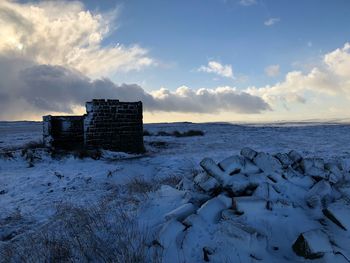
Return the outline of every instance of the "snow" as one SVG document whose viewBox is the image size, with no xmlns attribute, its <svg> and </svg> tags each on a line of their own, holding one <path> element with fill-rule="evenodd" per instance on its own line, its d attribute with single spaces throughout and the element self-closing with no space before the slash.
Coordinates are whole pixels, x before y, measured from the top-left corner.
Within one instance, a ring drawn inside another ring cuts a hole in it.
<svg viewBox="0 0 350 263">
<path fill-rule="evenodd" d="M 31 141 L 37 141 L 42 139 L 42 131 L 43 127 L 41 122 L 0 122 L 0 149 L 9 147 L 13 148 L 21 146 Z"/>
<path fill-rule="evenodd" d="M 321 201 L 325 202 L 330 201 L 332 194 L 332 189 L 330 185 L 327 181 L 323 180 L 321 180 L 312 186 L 306 195 L 306 200 L 309 205 L 312 204 L 311 207 L 314 207 L 320 204 Z"/>
<path fill-rule="evenodd" d="M 331 245 L 326 234 L 320 230 L 316 230 L 312 231 L 309 231 L 305 233 L 303 233 L 303 235 L 309 244 L 310 248 L 313 253 L 322 252 L 332 252 L 333 250 Z"/>
<path fill-rule="evenodd" d="M 333 220 L 335 219 L 337 224 L 341 225 L 340 226 L 346 230 L 350 230 L 350 205 L 341 200 L 342 201 L 339 201 L 329 204 L 326 210 L 327 212 L 328 213 L 332 215 Z"/>
<path fill-rule="evenodd" d="M 210 262 L 300 262 L 304 261 L 293 252 L 292 245 L 300 234 L 320 228 L 332 242 L 332 251 L 325 253 L 320 262 L 342 262 L 344 258 L 339 253 L 350 259 L 350 233 L 326 218 L 321 211 L 325 208 L 329 209 L 344 227 L 348 228 L 350 220 L 347 203 L 350 199 L 350 186 L 345 180 L 349 177 L 350 163 L 350 124 L 277 124 L 269 125 L 214 123 L 201 124 L 181 123 L 146 124 L 144 128 L 154 135 L 159 131 L 175 131 L 202 130 L 206 135 L 197 137 L 145 136 L 146 155 L 134 155 L 104 151 L 100 160 L 94 160 L 90 158 L 80 159 L 70 155 L 60 158 L 53 158 L 44 149 L 33 150 L 34 160 L 32 168 L 21 151 L 26 143 L 41 140 L 42 124 L 35 122 L 0 122 L 0 246 L 33 231 L 37 231 L 54 217 L 58 206 L 67 203 L 87 207 L 98 204 L 107 197 L 121 198 L 124 206 L 136 211 L 140 224 L 147 226 L 166 249 L 163 262 L 203 262 L 204 253 Z M 128 192 L 135 179 L 143 180 L 152 186 L 162 181 L 160 186 L 144 193 Z M 310 164 L 303 165 L 312 176 L 304 175 L 302 167 L 299 163 L 301 156 L 311 158 Z M 232 191 L 252 197 L 233 197 L 239 209 L 235 210 L 230 204 Z M 200 162 L 205 158 L 209 158 L 207 172 L 220 175 L 214 178 L 201 169 Z M 176 188 L 169 178 L 182 177 L 181 187 Z M 216 192 L 223 181 L 228 192 Z M 311 200 L 315 207 L 309 207 L 308 202 L 312 195 L 318 200 Z M 164 142 L 166 146 L 158 147 L 157 142 Z M 315 191 L 316 185 L 327 185 Z M 240 156 L 241 148 L 249 147 L 251 151 L 246 148 Z M 327 243 L 317 244 L 316 250 Z"/>
<path fill-rule="evenodd" d="M 272 172 L 280 171 L 282 167 L 281 168 L 281 164 L 277 159 L 267 153 L 261 152 L 257 154 L 258 155 L 254 158 L 254 162 L 262 171 L 271 173 Z"/>
<path fill-rule="evenodd" d="M 196 211 L 196 207 L 191 203 L 186 203 L 188 204 L 184 204 L 170 212 L 165 215 L 165 220 L 175 219 L 179 221 L 184 219 L 195 212 Z"/>
<path fill-rule="evenodd" d="M 234 203 L 233 207 L 238 212 L 246 215 L 251 213 L 255 214 L 263 212 L 267 211 L 266 210 L 266 200 L 263 199 L 250 196 L 242 196 L 240 197 L 235 197 L 233 201 Z"/>
<path fill-rule="evenodd" d="M 221 216 L 221 212 L 225 209 L 229 208 L 232 204 L 232 200 L 228 197 L 221 195 L 211 199 L 206 202 L 198 209 L 197 213 L 200 217 L 204 219 L 204 221 L 210 223 L 208 224 L 214 223 L 212 224 L 217 223 Z"/>
</svg>

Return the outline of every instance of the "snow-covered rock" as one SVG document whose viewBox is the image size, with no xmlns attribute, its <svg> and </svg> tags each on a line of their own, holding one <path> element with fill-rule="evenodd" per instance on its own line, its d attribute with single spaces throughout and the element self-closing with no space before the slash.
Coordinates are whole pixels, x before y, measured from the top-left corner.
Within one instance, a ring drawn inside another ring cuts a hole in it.
<svg viewBox="0 0 350 263">
<path fill-rule="evenodd" d="M 221 216 L 222 209 L 223 210 L 232 207 L 232 199 L 228 197 L 223 195 L 220 195 L 216 197 L 209 200 L 205 203 L 198 209 L 197 214 L 203 218 L 206 222 L 213 223 L 217 223 Z"/>
<path fill-rule="evenodd" d="M 163 250 L 163 262 L 167 262 L 174 263 L 179 262 L 178 259 L 179 255 L 178 255 L 177 251 L 179 251 L 181 247 L 181 243 L 184 237 L 184 234 L 185 226 L 176 220 L 172 219 L 164 224 L 162 228 L 159 233 L 158 243 L 162 246 Z"/>
<path fill-rule="evenodd" d="M 300 234 L 295 242 L 292 247 L 295 253 L 300 256 L 304 257 L 308 259 L 313 259 L 322 257 L 326 253 L 333 252 L 333 249 L 328 237 L 322 230 L 318 229 L 317 230 L 313 230 L 305 232 Z"/>
<path fill-rule="evenodd" d="M 200 188 L 206 192 L 210 193 L 214 190 L 218 188 L 220 184 L 218 182 L 215 178 L 210 176 L 206 173 L 199 173 L 194 179 L 194 183 L 198 185 Z"/>
<path fill-rule="evenodd" d="M 241 155 L 246 158 L 252 161 L 255 157 L 257 154 L 257 152 L 248 147 L 244 147 L 246 148 L 242 148 L 240 152 Z"/>
<path fill-rule="evenodd" d="M 251 196 L 243 196 L 239 197 L 235 197 L 233 200 L 233 207 L 238 213 L 243 214 L 250 214 L 248 213 L 258 214 L 262 211 L 266 211 L 266 200 L 259 198 Z"/>
<path fill-rule="evenodd" d="M 186 203 L 175 209 L 166 214 L 165 217 L 166 220 L 175 219 L 179 221 L 183 220 L 191 214 L 192 214 L 196 211 L 196 207 L 191 203 Z"/>
<path fill-rule="evenodd" d="M 319 260 L 320 263 L 349 263 L 349 261 L 343 254 L 339 253 L 334 253 L 326 252 L 323 257 L 320 259 Z"/>
<path fill-rule="evenodd" d="M 290 182 L 298 186 L 302 187 L 306 189 L 310 188 L 315 184 L 315 180 L 313 178 L 309 176 L 305 176 L 297 171 L 290 167 L 288 167 L 283 173 L 283 177 Z"/>
<path fill-rule="evenodd" d="M 241 156 L 234 155 L 234 156 L 229 157 L 220 162 L 218 165 L 227 175 L 232 175 L 240 173 L 247 174 L 257 174 L 262 172 L 255 164 L 248 159 Z"/>
<path fill-rule="evenodd" d="M 288 155 L 291 160 L 295 163 L 300 162 L 302 159 L 301 153 L 300 155 L 297 151 L 293 150 L 289 152 Z"/>
<path fill-rule="evenodd" d="M 234 210 L 230 208 L 231 209 L 226 209 L 221 212 L 221 218 L 224 220 L 233 220 L 237 219 L 240 215 L 236 213 L 238 212 Z"/>
<path fill-rule="evenodd" d="M 190 215 L 182 221 L 182 225 L 183 224 L 187 227 L 189 227 L 200 224 L 201 226 L 201 224 L 205 224 L 205 219 L 199 215 L 197 214 L 192 214 Z"/>
<path fill-rule="evenodd" d="M 241 172 L 245 174 L 257 174 L 262 172 L 262 170 L 258 167 L 251 161 L 247 159 L 245 159 L 244 167 L 242 171 Z"/>
<path fill-rule="evenodd" d="M 305 158 L 301 161 L 300 165 L 304 173 L 310 176 L 314 176 L 312 177 L 323 179 L 327 179 L 327 174 L 324 168 L 324 163 L 323 159 L 319 158 Z"/>
<path fill-rule="evenodd" d="M 290 158 L 288 154 L 284 153 L 277 153 L 275 156 L 281 163 L 284 169 L 285 168 L 286 168 L 294 163 L 294 161 Z"/>
<path fill-rule="evenodd" d="M 185 228 L 185 226 L 176 220 L 172 219 L 164 224 L 162 228 L 159 233 L 159 244 L 166 248 L 166 247 L 173 246 L 178 246 L 180 237 Z"/>
<path fill-rule="evenodd" d="M 330 202 L 331 200 L 332 189 L 330 185 L 327 181 L 323 180 L 322 180 L 318 182 L 307 192 L 306 196 L 306 200 L 307 204 L 311 207 L 315 207 L 321 205 L 321 201 L 325 204 Z"/>
<path fill-rule="evenodd" d="M 343 199 L 348 201 L 349 203 L 350 201 L 350 183 L 348 182 L 346 182 L 341 185 L 337 187 L 337 188 Z"/>
<path fill-rule="evenodd" d="M 255 190 L 253 194 L 254 197 L 266 200 L 267 201 L 275 201 L 282 197 L 276 191 L 269 182 L 265 182 L 260 184 L 259 185 Z"/>
<path fill-rule="evenodd" d="M 214 161 L 210 158 L 204 158 L 200 163 L 201 167 L 207 172 L 207 174 L 215 178 L 220 183 L 225 183 L 226 177 L 226 175 Z"/>
<path fill-rule="evenodd" d="M 297 152 L 271 154 L 262 152 L 258 153 L 249 148 L 243 148 L 240 156 L 234 155 L 224 159 L 218 163 L 209 158 L 204 158 L 200 164 L 204 170 L 190 179 L 198 187 L 187 188 L 198 194 L 183 200 L 179 206 L 165 215 L 165 219 L 171 222 L 175 219 L 187 227 L 175 236 L 176 240 L 184 236 L 181 249 L 186 255 L 191 255 L 191 262 L 221 262 L 228 258 L 233 261 L 247 262 L 251 261 L 272 262 L 300 262 L 300 256 L 310 259 L 318 258 L 319 262 L 331 262 L 332 257 L 337 262 L 342 262 L 343 258 L 338 256 L 350 246 L 337 247 L 334 251 L 332 244 L 343 244 L 350 241 L 350 236 L 341 233 L 350 228 L 350 209 L 346 202 L 350 202 L 350 183 L 346 181 L 345 171 L 336 161 L 327 163 L 321 158 L 304 158 Z M 236 247 L 235 251 L 231 253 L 226 253 L 228 248 Z M 341 228 L 326 220 L 327 217 Z M 177 224 L 177 229 L 183 229 Z"/>
<path fill-rule="evenodd" d="M 225 159 L 219 163 L 219 167 L 221 167 L 227 174 L 231 175 L 235 174 L 240 173 L 243 168 L 245 164 L 245 160 L 244 157 L 234 155 L 236 156 L 232 156 Z"/>
<path fill-rule="evenodd" d="M 333 222 L 345 230 L 350 230 L 350 205 L 349 205 L 343 201 L 338 201 L 331 204 L 325 209 L 323 211 L 326 217 L 327 217 Z"/>
<path fill-rule="evenodd" d="M 261 152 L 256 155 L 256 156 L 253 160 L 254 163 L 262 170 L 267 173 L 272 172 L 280 171 L 282 170 L 282 166 L 280 162 L 276 158 L 271 155 L 266 153 Z"/>
<path fill-rule="evenodd" d="M 256 183 L 251 181 L 250 178 L 243 174 L 239 174 L 229 178 L 226 183 L 226 184 L 223 185 L 224 189 L 234 196 L 246 195 L 248 190 L 248 192 L 257 187 Z"/>
<path fill-rule="evenodd" d="M 339 164 L 338 164 L 334 162 L 330 163 L 326 163 L 325 166 L 324 166 L 327 171 L 329 171 L 329 179 L 330 183 L 335 184 L 340 181 L 343 180 L 344 176 L 344 174 L 342 170 L 340 169 Z"/>
</svg>

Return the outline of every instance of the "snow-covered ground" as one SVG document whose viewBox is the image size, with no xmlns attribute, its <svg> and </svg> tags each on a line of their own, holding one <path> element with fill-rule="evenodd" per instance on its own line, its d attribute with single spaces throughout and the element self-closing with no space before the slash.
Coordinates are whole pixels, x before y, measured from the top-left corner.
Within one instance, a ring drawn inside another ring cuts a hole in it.
<svg viewBox="0 0 350 263">
<path fill-rule="evenodd" d="M 96 160 L 90 158 L 80 159 L 71 155 L 53 159 L 45 149 L 37 149 L 32 153 L 34 161 L 28 162 L 28 154 L 21 151 L 26 143 L 40 140 L 42 129 L 40 122 L 0 122 L 0 249 L 30 233 L 39 231 L 57 215 L 58 207 L 67 204 L 82 207 L 98 206 L 107 198 L 119 199 L 125 209 L 135 212 L 137 220 L 150 232 L 150 236 L 158 242 L 172 246 L 183 237 L 174 236 L 188 227 L 178 221 L 165 220 L 167 213 L 189 202 L 191 187 L 175 189 L 175 183 L 184 178 L 192 178 L 203 170 L 199 164 L 203 158 L 210 157 L 217 163 L 230 156 L 239 154 L 242 148 L 249 147 L 257 151 L 273 154 L 295 150 L 305 157 L 319 157 L 326 161 L 339 160 L 346 165 L 350 161 L 350 125 L 313 123 L 249 124 L 236 125 L 227 123 L 194 124 L 190 123 L 144 124 L 144 129 L 155 135 L 144 137 L 147 153 L 143 155 L 131 155 L 119 153 L 103 152 L 102 159 Z M 303 224 L 310 215 L 301 212 L 299 207 L 295 207 L 287 214 L 296 214 L 287 220 L 280 221 L 280 214 L 269 220 L 254 219 L 252 224 L 264 224 L 271 228 L 272 221 L 276 219 L 276 231 L 281 231 L 280 238 L 274 240 L 285 244 L 269 244 L 273 247 L 281 246 L 282 252 L 273 254 L 267 244 L 251 237 L 250 230 L 238 232 L 238 228 L 227 223 L 218 225 L 197 222 L 201 227 L 192 232 L 182 245 L 187 248 L 162 252 L 168 262 L 191 262 L 209 260 L 213 262 L 235 262 L 239 259 L 243 262 L 287 262 L 305 262 L 304 258 L 296 256 L 289 241 L 298 237 L 293 232 L 283 233 L 280 224 Z M 200 130 L 204 132 L 204 136 L 189 137 L 155 136 L 160 131 L 172 132 L 176 131 Z M 319 262 L 347 262 L 343 256 L 326 254 Z M 210 247 L 197 247 L 204 242 L 210 244 L 217 243 L 220 250 Z M 253 211 L 262 208 L 254 204 L 250 206 Z M 340 242 L 347 242 L 350 240 L 346 234 Z M 333 246 L 325 242 L 317 247 Z M 213 204 L 214 208 L 209 209 L 209 214 L 216 209 L 218 205 Z M 180 209 L 188 210 L 193 209 L 188 205 Z M 172 225 L 168 228 L 164 228 L 164 223 Z M 267 216 L 260 213 L 252 216 Z M 319 223 L 315 223 L 311 226 L 317 227 Z M 307 235 L 313 239 L 313 233 Z M 343 253 L 350 255 L 350 250 Z M 220 204 L 226 204 L 221 199 Z M 155 246 L 149 246 L 150 251 Z M 259 230 L 265 227 L 260 225 Z"/>
</svg>

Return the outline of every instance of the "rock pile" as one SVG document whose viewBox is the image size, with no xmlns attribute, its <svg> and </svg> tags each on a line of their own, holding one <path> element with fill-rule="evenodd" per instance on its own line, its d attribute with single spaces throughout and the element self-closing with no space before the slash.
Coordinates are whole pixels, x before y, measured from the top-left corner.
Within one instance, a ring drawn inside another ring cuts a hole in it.
<svg viewBox="0 0 350 263">
<path fill-rule="evenodd" d="M 320 158 L 304 158 L 295 151 L 273 155 L 244 148 L 239 155 L 229 157 L 218 163 L 209 158 L 203 159 L 200 164 L 203 170 L 192 177 L 183 179 L 177 191 L 182 195 L 181 206 L 165 214 L 156 243 L 164 249 L 164 262 L 181 262 L 182 258 L 189 262 L 294 262 L 312 258 L 317 262 L 350 262 L 350 198 L 349 165 L 342 160 L 327 162 Z M 162 191 L 169 191 L 168 187 Z"/>
</svg>

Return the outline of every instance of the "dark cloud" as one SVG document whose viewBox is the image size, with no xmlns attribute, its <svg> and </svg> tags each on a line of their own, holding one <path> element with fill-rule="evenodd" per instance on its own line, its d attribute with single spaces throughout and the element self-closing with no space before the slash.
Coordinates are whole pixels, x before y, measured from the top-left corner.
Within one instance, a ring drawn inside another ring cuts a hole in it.
<svg viewBox="0 0 350 263">
<path fill-rule="evenodd" d="M 125 101 L 143 101 L 145 110 L 150 111 L 183 112 L 208 113 L 214 113 L 225 110 L 240 113 L 257 113 L 269 109 L 269 105 L 259 97 L 242 92 L 238 92 L 233 89 L 225 88 L 213 90 L 202 89 L 197 92 L 183 86 L 174 92 L 164 89 L 159 90 L 151 94 L 147 93 L 139 86 L 135 84 L 126 84 L 118 85 L 107 78 L 92 80 L 83 74 L 75 70 L 60 66 L 44 65 L 37 65 L 28 61 L 4 58 L 0 58 L 0 101 L 7 101 L 0 104 L 0 119 L 6 119 L 9 115 L 13 118 L 14 112 L 28 111 L 27 113 L 31 115 L 36 115 L 45 114 L 49 112 L 58 112 L 73 113 L 75 107 L 83 105 L 85 102 L 95 98 L 113 98 Z"/>
</svg>

